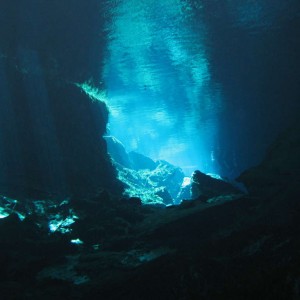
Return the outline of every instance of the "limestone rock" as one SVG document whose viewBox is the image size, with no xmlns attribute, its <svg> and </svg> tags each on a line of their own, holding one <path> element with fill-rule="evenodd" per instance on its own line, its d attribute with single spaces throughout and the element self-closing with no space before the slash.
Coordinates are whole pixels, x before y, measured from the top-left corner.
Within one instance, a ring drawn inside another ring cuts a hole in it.
<svg viewBox="0 0 300 300">
<path fill-rule="evenodd" d="M 235 194 L 242 193 L 234 187 L 229 183 L 225 181 L 218 179 L 212 177 L 203 173 L 198 170 L 197 170 L 192 174 L 191 183 L 191 193 L 192 199 L 195 199 L 200 197 L 207 198 L 228 194 Z"/>
</svg>

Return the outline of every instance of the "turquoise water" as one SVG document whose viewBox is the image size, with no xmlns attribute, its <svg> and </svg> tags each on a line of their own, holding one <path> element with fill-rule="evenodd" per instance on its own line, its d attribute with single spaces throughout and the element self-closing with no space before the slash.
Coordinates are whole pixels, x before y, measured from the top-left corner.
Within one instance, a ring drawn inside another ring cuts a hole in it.
<svg viewBox="0 0 300 300">
<path fill-rule="evenodd" d="M 231 177 L 236 176 L 239 172 L 260 160 L 267 146 L 285 123 L 286 119 L 294 114 L 280 108 L 287 97 L 283 93 L 285 83 L 281 82 L 282 90 L 272 91 L 273 87 L 280 79 L 272 71 L 287 73 L 285 65 L 292 62 L 284 60 L 285 51 L 293 51 L 290 46 L 281 45 L 281 36 L 286 25 L 296 19 L 299 12 L 296 1 L 180 1 L 176 0 L 154 1 L 127 0 L 110 3 L 106 25 L 107 45 L 102 79 L 107 90 L 108 104 L 111 111 L 109 129 L 111 134 L 120 139 L 128 151 L 134 150 L 149 156 L 154 159 L 164 159 L 183 168 L 187 175 L 197 168 L 206 173 L 215 173 Z M 297 82 L 291 82 L 289 89 L 295 89 Z M 295 33 L 291 33 L 291 38 L 296 39 Z M 295 101 L 298 91 L 293 99 L 287 101 Z"/>
</svg>

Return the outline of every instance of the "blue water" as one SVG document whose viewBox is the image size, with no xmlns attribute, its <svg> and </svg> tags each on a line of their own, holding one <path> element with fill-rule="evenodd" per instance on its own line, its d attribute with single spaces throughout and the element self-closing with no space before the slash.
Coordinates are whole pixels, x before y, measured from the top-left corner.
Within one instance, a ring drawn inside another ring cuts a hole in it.
<svg viewBox="0 0 300 300">
<path fill-rule="evenodd" d="M 244 169 L 258 162 L 262 158 L 267 147 L 276 135 L 294 116 L 293 112 L 299 108 L 297 80 L 293 78 L 288 84 L 289 93 L 284 77 L 297 75 L 289 67 L 295 64 L 295 57 L 290 57 L 299 47 L 296 33 L 292 31 L 286 41 L 285 29 L 299 17 L 299 4 L 296 0 L 282 1 L 241 1 L 235 0 L 213 1 L 180 1 L 176 0 L 154 1 L 124 0 L 110 3 L 106 22 L 107 46 L 102 79 L 106 88 L 110 115 L 109 132 L 123 142 L 128 151 L 133 150 L 149 156 L 155 160 L 164 159 L 181 167 L 188 174 L 197 169 L 207 173 L 214 173 L 229 177 L 235 177 Z"/>
</svg>

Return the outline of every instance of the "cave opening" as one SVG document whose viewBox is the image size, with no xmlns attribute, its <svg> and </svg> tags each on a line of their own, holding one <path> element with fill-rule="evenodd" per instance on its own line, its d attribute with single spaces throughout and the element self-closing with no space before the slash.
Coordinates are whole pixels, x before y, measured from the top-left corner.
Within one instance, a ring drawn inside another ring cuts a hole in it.
<svg viewBox="0 0 300 300">
<path fill-rule="evenodd" d="M 186 185 L 195 169 L 218 177 L 222 171 L 215 154 L 219 147 L 219 118 L 223 108 L 222 87 L 211 75 L 206 25 L 202 16 L 201 7 L 193 7 L 192 3 L 180 1 L 173 1 L 157 3 L 153 1 L 142 3 L 133 0 L 124 2 L 110 8 L 110 14 L 106 26 L 108 34 L 103 70 L 101 80 L 106 91 L 106 100 L 110 114 L 106 139 L 111 156 L 116 160 L 120 179 L 132 187 L 128 191 L 130 195 L 145 198 L 146 189 L 138 191 L 134 186 L 143 184 L 132 182 L 131 177 L 139 178 L 140 182 L 148 181 L 148 188 L 162 189 L 164 185 L 148 179 L 158 175 L 165 176 L 173 176 L 177 180 L 171 180 L 169 185 L 178 186 L 177 192 L 167 191 L 175 202 L 181 187 Z M 128 175 L 129 170 L 123 168 L 138 170 L 140 174 Z M 165 193 L 161 189 L 158 193 Z"/>
<path fill-rule="evenodd" d="M 108 103 L 110 110 L 109 133 L 121 141 L 127 150 L 141 153 L 155 160 L 165 160 L 182 168 L 186 176 L 190 176 L 194 170 L 199 169 L 205 173 L 219 173 L 219 166 L 214 156 L 218 138 L 218 116 L 222 108 L 222 98 L 221 87 L 211 77 L 206 41 L 207 30 L 203 21 L 194 22 L 196 17 L 191 6 L 188 2 L 169 1 L 171 3 L 161 3 L 149 2 L 141 4 L 136 1 L 130 1 L 121 3 L 111 11 L 113 21 L 107 25 L 109 34 L 107 49 L 102 79 L 107 91 Z"/>
<path fill-rule="evenodd" d="M 270 6 L 254 4 L 240 4 L 228 3 L 224 5 L 202 2 L 169 0 L 158 3 L 151 1 L 142 3 L 132 0 L 109 7 L 109 17 L 105 25 L 107 40 L 101 76 L 101 80 L 106 92 L 106 102 L 110 110 L 107 138 L 109 150 L 114 157 L 116 148 L 121 147 L 133 157 L 135 153 L 143 155 L 155 161 L 165 161 L 182 169 L 186 181 L 196 169 L 215 178 L 223 179 L 233 182 L 244 170 L 259 163 L 276 135 L 297 116 L 297 105 L 295 99 L 297 84 L 296 77 L 285 83 L 272 71 L 273 67 L 289 78 L 294 60 L 291 56 L 283 56 L 284 51 L 290 51 L 290 46 L 295 46 L 295 32 L 289 31 L 290 41 L 281 48 L 274 49 L 274 45 L 281 44 L 292 16 L 288 4 L 284 5 L 276 3 L 269 12 Z M 126 167 L 131 159 L 118 153 L 117 160 Z M 270 86 L 269 82 L 280 82 L 280 91 Z M 121 172 L 120 179 L 125 182 L 128 175 Z M 288 107 L 282 102 L 289 102 Z"/>
</svg>

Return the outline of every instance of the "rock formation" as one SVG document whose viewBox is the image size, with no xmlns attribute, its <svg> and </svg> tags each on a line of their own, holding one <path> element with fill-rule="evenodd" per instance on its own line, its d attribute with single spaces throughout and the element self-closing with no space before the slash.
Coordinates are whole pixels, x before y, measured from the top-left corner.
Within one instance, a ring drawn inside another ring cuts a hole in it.
<svg viewBox="0 0 300 300">
<path fill-rule="evenodd" d="M 106 144 L 102 137 L 106 130 L 108 114 L 105 104 L 92 99 L 81 90 L 77 84 L 88 80 L 95 81 L 99 71 L 104 39 L 98 36 L 102 29 L 101 8 L 97 1 L 82 2 L 75 5 L 63 3 L 59 1 L 13 1 L 0 3 L 0 10 L 6 13 L 0 16 L 1 39 L 0 48 L 0 106 L 0 186 L 2 192 L 15 197 L 56 197 L 61 198 L 73 195 L 93 194 L 104 188 L 122 194 L 122 185 L 115 179 L 116 174 L 107 154 Z"/>
</svg>

